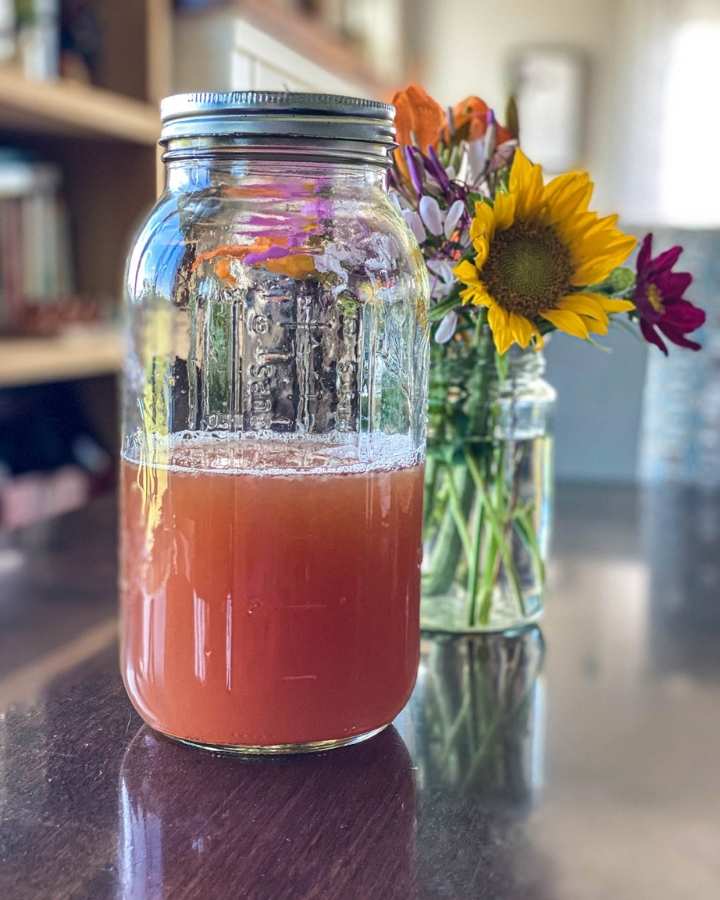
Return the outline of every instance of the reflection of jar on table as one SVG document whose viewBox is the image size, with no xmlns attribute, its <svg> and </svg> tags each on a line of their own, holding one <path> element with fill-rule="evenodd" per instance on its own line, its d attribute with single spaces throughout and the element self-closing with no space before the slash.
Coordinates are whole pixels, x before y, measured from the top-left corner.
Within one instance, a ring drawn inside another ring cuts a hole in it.
<svg viewBox="0 0 720 900">
<path fill-rule="evenodd" d="M 156 737 L 148 728 L 142 728 L 127 749 L 121 769 L 119 797 L 120 873 L 123 896 L 135 898 L 177 896 L 192 881 L 202 885 L 202 896 L 286 896 L 290 884 L 296 896 L 370 897 L 405 898 L 415 895 L 415 793 L 411 763 L 405 745 L 394 727 L 364 746 L 331 756 L 245 763 L 223 757 L 200 756 Z"/>
</svg>

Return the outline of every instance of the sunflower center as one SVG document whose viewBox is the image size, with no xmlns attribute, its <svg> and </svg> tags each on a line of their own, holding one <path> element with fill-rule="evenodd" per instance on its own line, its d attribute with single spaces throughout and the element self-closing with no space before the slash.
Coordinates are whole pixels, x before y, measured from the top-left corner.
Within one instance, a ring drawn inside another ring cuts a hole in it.
<svg viewBox="0 0 720 900">
<path fill-rule="evenodd" d="M 656 312 L 661 314 L 665 312 L 665 307 L 663 302 L 662 293 L 656 285 L 650 284 L 647 289 L 647 298 L 649 303 Z"/>
<path fill-rule="evenodd" d="M 497 231 L 492 241 L 489 254 L 482 270 L 482 278 L 491 296 L 506 310 L 531 318 L 537 315 L 541 309 L 553 308 L 570 287 L 573 268 L 569 251 L 551 226 L 536 223 L 519 221 L 504 231 Z"/>
</svg>

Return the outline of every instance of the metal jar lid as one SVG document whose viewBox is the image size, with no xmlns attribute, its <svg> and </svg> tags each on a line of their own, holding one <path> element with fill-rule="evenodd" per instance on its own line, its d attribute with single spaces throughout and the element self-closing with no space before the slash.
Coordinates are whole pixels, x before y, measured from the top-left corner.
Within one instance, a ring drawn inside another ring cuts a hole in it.
<svg viewBox="0 0 720 900">
<path fill-rule="evenodd" d="M 386 162 L 389 150 L 395 146 L 394 109 L 392 105 L 367 99 L 315 93 L 233 91 L 179 94 L 165 98 L 161 103 L 162 128 L 160 142 L 170 149 L 190 143 L 205 145 L 223 143 L 245 147 L 254 152 L 268 151 L 279 144 L 288 149 L 311 145 L 333 157 L 346 156 L 378 162 Z"/>
</svg>

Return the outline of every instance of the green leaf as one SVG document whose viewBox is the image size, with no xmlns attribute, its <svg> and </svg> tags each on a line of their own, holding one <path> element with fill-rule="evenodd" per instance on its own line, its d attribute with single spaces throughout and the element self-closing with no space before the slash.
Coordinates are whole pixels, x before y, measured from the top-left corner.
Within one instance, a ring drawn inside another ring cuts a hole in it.
<svg viewBox="0 0 720 900">
<path fill-rule="evenodd" d="M 631 292 L 635 289 L 636 277 L 635 272 L 631 269 L 627 267 L 617 267 L 611 273 L 609 277 L 609 281 L 612 286 L 614 293 L 626 293 Z"/>
<path fill-rule="evenodd" d="M 467 204 L 470 210 L 474 213 L 474 208 L 476 203 L 487 203 L 488 199 L 482 194 L 478 192 L 469 192 L 467 196 Z"/>
<path fill-rule="evenodd" d="M 459 293 L 459 287 L 456 287 L 448 298 L 432 307 L 429 311 L 429 322 L 436 322 L 440 320 L 449 312 L 461 304 Z"/>
<path fill-rule="evenodd" d="M 618 297 L 631 297 L 634 291 L 636 282 L 636 276 L 634 270 L 627 267 L 616 267 L 604 281 L 588 287 L 587 290 L 597 293 L 603 293 Z"/>
</svg>

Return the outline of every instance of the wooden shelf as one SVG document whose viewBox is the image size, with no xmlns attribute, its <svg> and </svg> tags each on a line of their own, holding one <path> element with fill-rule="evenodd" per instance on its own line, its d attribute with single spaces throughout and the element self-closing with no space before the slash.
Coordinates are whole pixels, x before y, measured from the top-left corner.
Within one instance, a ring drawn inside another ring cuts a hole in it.
<svg viewBox="0 0 720 900">
<path fill-rule="evenodd" d="M 123 352 L 122 340 L 118 331 L 109 329 L 86 329 L 51 338 L 22 338 L 0 339 L 0 387 L 15 386 L 88 377 L 118 372 L 122 364 Z"/>
<path fill-rule="evenodd" d="M 235 0 L 235 8 L 251 23 L 314 62 L 340 76 L 364 86 L 368 93 L 379 99 L 389 99 L 394 91 L 394 87 L 378 78 L 365 61 L 358 58 L 357 48 L 326 24 L 291 8 L 280 6 L 272 0 Z"/>
<path fill-rule="evenodd" d="M 0 68 L 0 128 L 7 131 L 48 134 L 62 137 L 69 136 L 115 139 L 146 146 L 155 146 L 160 130 L 159 112 L 154 106 L 107 90 L 68 81 L 35 81 L 27 78 L 11 67 Z"/>
</svg>

